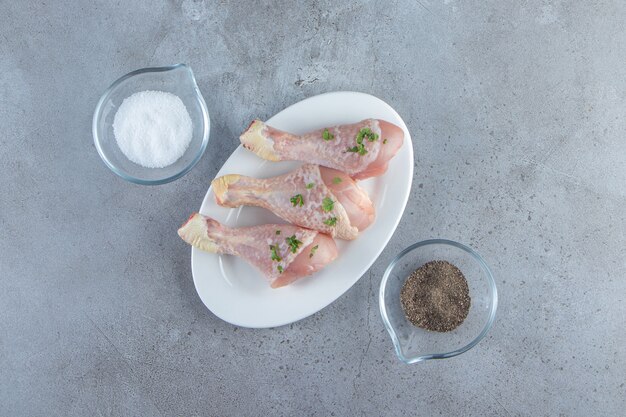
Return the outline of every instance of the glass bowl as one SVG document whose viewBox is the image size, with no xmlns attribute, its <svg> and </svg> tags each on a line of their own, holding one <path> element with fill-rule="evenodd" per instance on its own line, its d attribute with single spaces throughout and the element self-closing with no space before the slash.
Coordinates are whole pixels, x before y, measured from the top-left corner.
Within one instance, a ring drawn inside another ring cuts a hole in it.
<svg viewBox="0 0 626 417">
<path fill-rule="evenodd" d="M 95 109 L 92 128 L 95 145 L 102 160 L 117 175 L 130 182 L 146 185 L 155 185 L 167 183 L 181 177 L 191 170 L 199 160 L 207 147 L 210 129 L 210 120 L 206 104 L 198 88 L 192 71 L 185 63 L 170 66 L 139 69 L 127 74 L 117 80 L 104 92 Z M 113 122 L 116 112 L 123 100 L 133 94 L 145 90 L 152 90 L 168 92 L 176 95 L 181 99 L 190 115 L 193 130 L 191 143 L 184 154 L 174 164 L 161 168 L 146 168 L 132 162 L 123 154 L 117 145 L 113 130 Z"/>
<path fill-rule="evenodd" d="M 465 352 L 476 345 L 487 333 L 494 321 L 498 299 L 496 285 L 490 269 L 480 255 L 470 248 L 457 242 L 441 239 L 434 239 L 416 243 L 403 250 L 394 258 L 385 271 L 380 287 L 379 298 L 381 316 L 393 342 L 398 358 L 407 364 L 411 364 L 430 359 L 438 359 L 449 358 Z M 458 267 L 466 278 L 470 292 L 471 302 L 469 314 L 460 326 L 449 332 L 438 332 L 428 331 L 413 325 L 406 319 L 400 303 L 400 291 L 407 277 L 416 269 L 432 260 L 445 260 Z"/>
</svg>

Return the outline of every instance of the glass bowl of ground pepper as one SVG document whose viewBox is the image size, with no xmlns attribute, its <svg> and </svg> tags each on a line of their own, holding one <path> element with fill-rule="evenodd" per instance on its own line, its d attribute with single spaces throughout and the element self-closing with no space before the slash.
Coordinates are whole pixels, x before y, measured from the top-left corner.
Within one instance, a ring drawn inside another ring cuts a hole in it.
<svg viewBox="0 0 626 417">
<path fill-rule="evenodd" d="M 489 268 L 481 256 L 469 247 L 457 242 L 441 239 L 420 241 L 410 246 L 397 255 L 386 269 L 380 287 L 379 300 L 382 319 L 390 335 L 399 359 L 408 364 L 416 363 L 424 360 L 449 358 L 465 352 L 475 346 L 487 333 L 494 321 L 498 299 L 495 281 Z"/>
</svg>

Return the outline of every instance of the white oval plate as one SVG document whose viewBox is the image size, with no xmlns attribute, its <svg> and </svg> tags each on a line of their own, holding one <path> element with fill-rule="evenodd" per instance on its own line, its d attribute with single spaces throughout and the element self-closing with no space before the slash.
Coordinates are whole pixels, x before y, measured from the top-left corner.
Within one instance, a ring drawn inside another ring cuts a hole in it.
<svg viewBox="0 0 626 417">
<path fill-rule="evenodd" d="M 262 275 L 244 261 L 234 256 L 211 254 L 192 248 L 191 262 L 195 287 L 203 303 L 218 317 L 235 325 L 254 328 L 274 327 L 291 323 L 313 314 L 330 304 L 355 284 L 376 260 L 393 234 L 401 218 L 409 196 L 413 174 L 413 154 L 411 138 L 405 123 L 394 109 L 375 96 L 354 92 L 332 92 L 308 98 L 285 109 L 266 122 L 273 127 L 295 133 L 303 133 L 327 126 L 356 122 L 368 118 L 384 119 L 403 128 L 405 135 L 404 144 L 390 163 L 388 171 L 383 176 L 369 179 L 359 183 L 368 193 L 376 208 L 377 216 L 374 223 L 352 242 L 337 240 L 340 256 L 320 272 L 282 288 L 272 290 Z M 283 174 L 299 166 L 298 162 L 271 162 L 263 160 L 239 146 L 225 163 L 217 175 L 238 174 L 262 178 Z M 216 204 L 213 191 L 210 187 L 199 210 L 203 214 L 208 215 L 229 226 L 248 226 L 269 223 L 285 223 L 280 219 L 262 208 L 246 207 L 233 209 L 221 207 Z"/>
</svg>

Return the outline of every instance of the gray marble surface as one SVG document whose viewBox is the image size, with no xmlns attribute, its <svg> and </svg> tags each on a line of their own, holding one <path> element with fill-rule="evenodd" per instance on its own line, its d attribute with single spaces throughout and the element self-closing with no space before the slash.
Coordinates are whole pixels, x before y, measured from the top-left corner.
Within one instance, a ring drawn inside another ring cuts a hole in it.
<svg viewBox="0 0 626 417">
<path fill-rule="evenodd" d="M 380 2 L 199 1 L 71 2 L 0 1 L 0 416 L 43 416 L 430 415 L 618 416 L 626 410 L 626 221 L 623 208 L 626 201 L 626 2 L 617 0 L 579 1 L 424 0 Z M 239 329 L 216 318 L 201 304 L 192 284 L 188 247 L 174 234 L 179 225 L 200 203 L 209 182 L 238 143 L 237 136 L 252 117 L 265 118 L 306 97 L 333 90 L 357 90 L 377 95 L 397 108 L 413 134 L 416 165 L 413 190 L 402 223 L 380 258 L 352 289 L 324 310 L 295 324 L 268 330 Z M 406 366 L 397 360 L 378 314 L 377 292 L 382 272 L 393 255 L 413 241 L 441 236 L 470 244 L 485 256 L 497 278 L 501 300 L 496 322 L 487 338 L 471 351 L 453 359 Z M 91 116 L 100 94 L 115 78 L 138 67 L 186 62 L 194 69 L 212 116 L 211 144 L 195 170 L 174 183 L 152 188 L 128 184 L 111 173 L 100 160 L 91 138 Z"/>
</svg>

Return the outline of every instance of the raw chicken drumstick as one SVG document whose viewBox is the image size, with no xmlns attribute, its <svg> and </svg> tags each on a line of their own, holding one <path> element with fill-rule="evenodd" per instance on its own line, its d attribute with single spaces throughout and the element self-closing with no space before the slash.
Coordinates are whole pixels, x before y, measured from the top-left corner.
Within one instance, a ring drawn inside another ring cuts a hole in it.
<svg viewBox="0 0 626 417">
<path fill-rule="evenodd" d="M 355 239 L 359 232 L 371 224 L 375 217 L 373 205 L 366 192 L 359 187 L 352 178 L 342 172 L 312 164 L 305 164 L 292 172 L 272 178 L 259 179 L 238 175 L 228 175 L 217 178 L 212 183 L 217 203 L 223 206 L 234 207 L 245 205 L 259 206 L 267 209 L 289 222 L 297 225 L 329 234 L 333 237 L 350 240 Z"/>
<path fill-rule="evenodd" d="M 381 175 L 386 172 L 389 161 L 401 147 L 404 139 L 404 133 L 401 128 L 384 120 L 367 119 L 357 123 L 324 128 L 302 135 L 297 135 L 276 129 L 259 120 L 254 120 L 240 138 L 242 145 L 264 159 L 274 161 L 293 160 L 313 163 L 343 171 L 357 180 Z"/>
<path fill-rule="evenodd" d="M 338 253 L 334 240 L 325 234 L 291 225 L 279 224 L 269 224 L 257 226 L 236 228 L 227 227 L 209 217 L 194 213 L 178 231 L 179 236 L 186 242 L 199 249 L 213 253 L 234 255 L 242 258 L 257 268 L 268 280 L 272 288 L 282 287 L 323 268 L 337 257 Z"/>
</svg>

